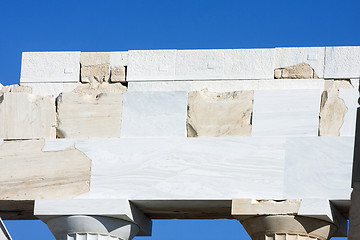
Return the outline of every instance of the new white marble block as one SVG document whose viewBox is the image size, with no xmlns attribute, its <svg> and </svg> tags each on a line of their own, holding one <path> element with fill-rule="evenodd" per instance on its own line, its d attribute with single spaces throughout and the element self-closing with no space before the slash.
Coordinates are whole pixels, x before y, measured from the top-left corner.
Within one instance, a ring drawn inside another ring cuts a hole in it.
<svg viewBox="0 0 360 240">
<path fill-rule="evenodd" d="M 303 138 L 288 138 L 286 142 L 285 169 L 285 173 L 284 177 L 285 181 L 285 198 L 322 198 L 326 195 L 330 199 L 349 199 L 351 191 L 351 178 L 353 155 L 354 141 L 354 137 L 318 137 L 314 138 L 307 137 Z"/>
<path fill-rule="evenodd" d="M 84 199 L 124 198 L 134 200 L 145 200 L 166 199 L 173 200 L 186 199 L 190 200 L 203 199 L 211 200 L 230 199 L 237 197 L 281 198 L 283 191 L 284 150 L 285 142 L 284 138 L 261 138 L 244 137 L 240 138 L 146 138 L 110 139 L 106 141 L 102 139 L 85 139 L 76 141 L 75 147 L 82 152 L 92 160 L 90 192 L 77 197 Z"/>
<path fill-rule="evenodd" d="M 275 49 L 229 49 L 224 51 L 224 74 L 223 79 L 274 79 L 274 57 Z"/>
<path fill-rule="evenodd" d="M 187 92 L 175 91 L 173 92 L 125 92 L 123 96 L 123 107 L 121 131 L 121 137 L 186 137 L 187 96 Z"/>
<path fill-rule="evenodd" d="M 128 60 L 127 77 L 127 81 L 136 81 L 151 80 L 155 81 L 168 80 L 175 80 L 175 68 L 176 54 L 176 50 L 134 50 L 128 52 Z"/>
<path fill-rule="evenodd" d="M 354 47 L 326 47 L 325 66 L 324 78 L 360 78 L 360 46 Z"/>
<path fill-rule="evenodd" d="M 258 90 L 254 92 L 254 99 L 252 125 L 252 136 L 317 136 L 318 134 L 319 115 L 321 90 Z"/>
<path fill-rule="evenodd" d="M 319 78 L 323 78 L 324 74 L 324 65 L 325 47 L 303 47 L 299 48 L 275 48 L 275 68 L 286 68 L 301 63 L 307 63 L 312 67 Z"/>
<path fill-rule="evenodd" d="M 79 82 L 80 66 L 80 52 L 23 52 L 22 56 L 21 73 L 20 83 L 30 82 L 34 83 L 45 82 Z"/>
<path fill-rule="evenodd" d="M 224 67 L 224 54 L 223 50 L 177 50 L 176 65 L 175 79 L 182 80 L 220 79 L 223 77 Z"/>
</svg>

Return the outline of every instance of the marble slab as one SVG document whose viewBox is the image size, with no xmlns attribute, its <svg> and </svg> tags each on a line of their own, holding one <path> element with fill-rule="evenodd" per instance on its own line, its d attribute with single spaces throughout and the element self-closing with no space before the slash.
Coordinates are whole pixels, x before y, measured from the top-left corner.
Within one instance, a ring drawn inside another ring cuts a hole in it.
<svg viewBox="0 0 360 240">
<path fill-rule="evenodd" d="M 354 137 L 323 137 L 305 138 L 288 138 L 286 142 L 285 173 L 284 177 L 285 187 L 284 197 L 289 198 L 324 198 L 324 196 L 329 199 L 349 199 L 351 191 L 351 183 L 354 141 Z"/>
<path fill-rule="evenodd" d="M 254 99 L 252 125 L 252 136 L 317 136 L 318 134 L 319 114 L 321 90 L 258 90 L 254 92 Z"/>
<path fill-rule="evenodd" d="M 325 63 L 324 78 L 338 78 L 342 79 L 347 78 L 360 78 L 360 46 L 352 47 L 326 47 Z"/>
<path fill-rule="evenodd" d="M 132 50 L 128 52 L 127 81 L 138 81 L 151 80 L 155 81 L 170 80 L 174 80 L 175 74 L 176 50 Z"/>
<path fill-rule="evenodd" d="M 110 65 L 111 67 L 126 66 L 128 65 L 128 52 L 126 51 L 122 51 L 124 52 L 110 52 Z"/>
<path fill-rule="evenodd" d="M 216 80 L 208 81 L 210 80 L 184 81 L 157 81 L 135 82 L 128 82 L 128 91 L 200 91 L 204 89 L 208 89 L 208 91 L 215 92 L 229 92 L 233 91 L 256 90 L 270 90 L 293 89 L 315 89 L 324 90 L 324 79 L 275 79 L 271 80 Z"/>
<path fill-rule="evenodd" d="M 30 82 L 34 83 L 45 82 L 56 82 L 60 83 L 65 82 L 78 82 L 80 74 L 80 52 L 23 52 L 22 56 L 21 71 L 20 83 Z"/>
<path fill-rule="evenodd" d="M 347 108 L 347 111 L 344 117 L 344 122 L 340 129 L 340 136 L 354 136 L 355 134 L 356 118 L 357 113 L 357 109 L 359 106 L 358 102 L 359 96 L 359 91 L 356 89 L 339 89 L 339 98 L 343 99 Z"/>
<path fill-rule="evenodd" d="M 275 53 L 275 68 L 286 68 L 301 63 L 306 63 L 310 65 L 315 71 L 315 72 L 319 78 L 323 78 L 324 74 L 324 65 L 325 47 L 300 47 L 298 48 L 276 48 Z"/>
<path fill-rule="evenodd" d="M 187 96 L 187 92 L 124 92 L 123 97 L 123 108 L 121 128 L 121 137 L 186 137 Z"/>
<path fill-rule="evenodd" d="M 275 49 L 228 49 L 224 51 L 224 75 L 223 79 L 274 79 L 274 57 Z"/>
<path fill-rule="evenodd" d="M 222 79 L 224 71 L 224 54 L 223 50 L 178 50 L 177 53 L 175 69 L 175 80 L 190 80 L 213 79 Z"/>
<path fill-rule="evenodd" d="M 146 138 L 110 139 L 106 140 L 102 139 L 77 140 L 75 146 L 92 160 L 90 192 L 76 197 L 80 198 L 91 199 L 105 198 L 109 199 L 122 198 L 133 200 L 176 199 L 187 199 L 191 200 L 202 199 L 211 199 L 216 200 L 248 197 L 281 199 L 283 190 L 284 159 L 285 155 L 284 148 L 285 142 L 283 138 L 255 138 L 243 137 L 241 138 Z"/>
</svg>

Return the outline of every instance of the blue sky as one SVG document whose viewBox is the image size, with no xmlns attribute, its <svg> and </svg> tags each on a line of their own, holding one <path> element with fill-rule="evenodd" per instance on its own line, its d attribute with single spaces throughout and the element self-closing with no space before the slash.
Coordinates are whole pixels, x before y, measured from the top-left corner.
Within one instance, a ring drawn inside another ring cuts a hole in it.
<svg viewBox="0 0 360 240">
<path fill-rule="evenodd" d="M 13 0 L 0 0 L 0 83 L 5 85 L 18 83 L 20 75 L 21 51 L 116 51 L 134 49 L 190 49 L 233 48 L 260 48 L 289 46 L 293 47 L 306 46 L 345 46 L 360 45 L 360 0 L 246 0 L 224 0 L 220 1 L 208 0 L 108 0 L 64 0 L 60 1 L 48 0 L 19 1 Z M 189 221 L 162 221 L 154 221 L 154 230 L 152 240 L 203 239 L 248 239 L 238 222 L 229 220 Z M 27 239 L 32 240 L 53 239 L 45 225 L 38 221 L 4 221 L 15 240 Z"/>
</svg>

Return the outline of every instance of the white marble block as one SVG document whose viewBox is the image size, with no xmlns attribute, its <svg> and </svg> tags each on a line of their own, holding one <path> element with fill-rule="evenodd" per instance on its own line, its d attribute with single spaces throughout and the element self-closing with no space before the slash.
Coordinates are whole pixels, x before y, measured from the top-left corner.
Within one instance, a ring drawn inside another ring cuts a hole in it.
<svg viewBox="0 0 360 240">
<path fill-rule="evenodd" d="M 56 115 L 55 108 L 55 101 L 54 97 L 44 97 L 23 92 L 15 93 L 10 92 L 6 93 L 0 94 L 0 138 L 7 139 L 28 139 L 51 138 L 55 138 Z"/>
<path fill-rule="evenodd" d="M 222 79 L 224 71 L 224 54 L 223 50 L 177 50 L 176 65 L 175 80 L 185 80 L 218 79 Z"/>
<path fill-rule="evenodd" d="M 360 45 L 355 47 L 326 47 L 325 66 L 324 78 L 336 78 L 340 79 L 349 78 L 360 78 Z"/>
<path fill-rule="evenodd" d="M 286 160 L 284 180 L 285 178 L 285 198 L 322 198 L 325 196 L 330 199 L 349 199 L 351 192 L 351 178 L 353 155 L 354 141 L 354 137 L 318 137 L 314 138 L 288 138 L 286 142 Z"/>
<path fill-rule="evenodd" d="M 82 152 L 92 160 L 90 192 L 78 197 L 86 199 L 122 198 L 136 200 L 149 200 L 162 199 L 177 200 L 181 199 L 196 200 L 202 199 L 215 200 L 247 197 L 272 198 L 281 198 L 283 191 L 284 175 L 285 138 L 266 138 L 240 137 L 238 138 L 144 138 L 110 139 L 106 141 L 102 139 L 85 139 L 76 141 L 75 147 Z"/>
<path fill-rule="evenodd" d="M 252 136 L 317 136 L 318 134 L 319 115 L 321 90 L 259 90 L 254 92 L 254 99 L 252 125 Z"/>
<path fill-rule="evenodd" d="M 151 80 L 155 81 L 168 80 L 175 80 L 175 68 L 176 54 L 176 50 L 136 50 L 128 52 L 128 60 L 127 77 L 127 81 L 138 81 Z"/>
<path fill-rule="evenodd" d="M 175 92 L 125 92 L 123 98 L 123 108 L 121 132 L 121 137 L 186 137 L 187 96 L 187 92 L 180 92 L 173 91 Z"/>
<path fill-rule="evenodd" d="M 21 71 L 21 75 L 20 82 L 22 83 L 29 82 L 33 83 L 44 82 L 78 82 L 80 73 L 80 52 L 23 52 L 22 57 Z"/>
<path fill-rule="evenodd" d="M 128 52 L 126 51 L 122 52 L 110 52 L 110 66 L 113 67 L 127 66 L 128 64 Z"/>
<path fill-rule="evenodd" d="M 223 79 L 274 79 L 274 55 L 275 49 L 229 49 L 224 51 L 224 74 Z"/>
<path fill-rule="evenodd" d="M 301 63 L 307 63 L 312 67 L 319 78 L 323 78 L 324 74 L 324 65 L 325 47 L 303 47 L 299 48 L 275 48 L 275 68 L 286 68 Z"/>
</svg>

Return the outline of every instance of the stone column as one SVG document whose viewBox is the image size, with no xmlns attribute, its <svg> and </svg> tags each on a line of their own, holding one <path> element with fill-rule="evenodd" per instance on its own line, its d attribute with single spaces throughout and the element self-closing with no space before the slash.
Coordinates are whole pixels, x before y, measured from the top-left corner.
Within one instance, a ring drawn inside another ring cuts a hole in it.
<svg viewBox="0 0 360 240">
<path fill-rule="evenodd" d="M 290 200 L 267 200 L 245 199 L 233 199 L 232 204 L 232 215 L 241 222 L 243 226 L 253 240 L 326 240 L 331 238 L 336 232 L 336 236 L 346 236 L 346 219 L 342 218 L 335 208 L 326 200 L 302 200 L 298 199 Z M 344 229 L 345 222 L 345 231 Z"/>
<path fill-rule="evenodd" d="M 45 222 L 57 240 L 132 240 L 136 235 L 147 236 L 151 235 L 152 224 L 151 220 L 129 201 L 124 199 L 52 199 L 35 200 L 34 215 Z"/>
<path fill-rule="evenodd" d="M 330 238 L 334 234 L 337 229 L 335 224 L 322 220 L 314 218 L 304 217 L 292 215 L 260 215 L 262 216 L 248 218 L 240 221 L 253 240 L 325 240 Z"/>
<path fill-rule="evenodd" d="M 125 220 L 109 217 L 99 216 L 95 216 L 76 215 L 72 216 L 62 216 L 53 218 L 45 222 L 57 240 L 126 240 L 130 240 L 139 233 L 139 227 L 135 224 L 131 222 Z"/>
</svg>

